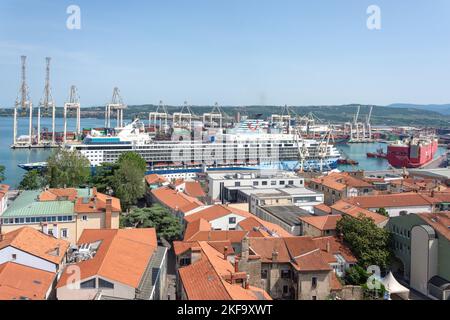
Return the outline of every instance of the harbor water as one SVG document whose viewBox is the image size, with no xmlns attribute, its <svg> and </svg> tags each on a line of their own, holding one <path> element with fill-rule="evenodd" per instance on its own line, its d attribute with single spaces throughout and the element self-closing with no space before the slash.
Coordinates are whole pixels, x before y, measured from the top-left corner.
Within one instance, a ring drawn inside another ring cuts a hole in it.
<svg viewBox="0 0 450 320">
<path fill-rule="evenodd" d="M 15 150 L 9 149 L 13 139 L 13 119 L 10 117 L 0 117 L 0 164 L 6 167 L 6 178 L 5 183 L 15 187 L 19 184 L 25 171 L 18 167 L 19 164 L 46 161 L 49 156 L 53 151 L 49 149 L 19 149 Z M 374 152 L 381 147 L 386 151 L 388 145 L 376 143 L 361 143 L 357 144 L 337 145 L 343 156 L 359 162 L 359 164 L 354 166 L 350 165 L 340 165 L 339 169 L 343 171 L 366 170 L 372 171 L 377 170 L 385 170 L 389 168 L 388 160 L 367 158 L 367 152 Z M 81 118 L 82 128 L 104 127 L 104 120 L 101 119 Z M 28 118 L 19 118 L 18 123 L 18 136 L 23 135 L 28 135 Z M 51 118 L 42 118 L 41 123 L 41 127 L 51 129 Z M 63 131 L 63 122 L 61 118 L 56 118 L 56 131 Z M 68 131 L 73 131 L 75 128 L 75 119 L 69 119 L 68 124 Z M 435 156 L 438 157 L 447 150 L 441 147 Z"/>
</svg>

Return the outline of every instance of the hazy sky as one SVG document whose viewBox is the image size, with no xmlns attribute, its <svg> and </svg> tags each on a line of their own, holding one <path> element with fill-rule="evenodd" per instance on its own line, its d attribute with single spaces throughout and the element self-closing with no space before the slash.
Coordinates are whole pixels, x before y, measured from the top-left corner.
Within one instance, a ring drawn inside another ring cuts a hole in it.
<svg viewBox="0 0 450 320">
<path fill-rule="evenodd" d="M 11 107 L 17 95 L 19 85 L 20 55 L 28 55 L 29 81 L 33 103 L 37 104 L 42 95 L 44 83 L 44 60 L 47 55 L 53 58 L 52 83 L 54 97 L 59 106 L 65 101 L 71 83 L 78 86 L 83 106 L 103 104 L 109 100 L 114 86 L 119 87 L 127 104 L 157 103 L 162 98 L 167 104 L 180 105 L 186 100 L 195 105 L 213 104 L 216 100 L 222 105 L 273 104 L 305 105 L 358 103 L 387 104 L 398 102 L 425 103 L 450 103 L 450 0 L 386 0 L 175 0 L 144 1 L 48 0 L 0 0 L 0 107 Z M 382 30 L 369 30 L 366 25 L 368 5 L 376 4 L 381 8 Z M 81 9 L 81 30 L 66 29 L 67 7 L 76 3 Z"/>
</svg>

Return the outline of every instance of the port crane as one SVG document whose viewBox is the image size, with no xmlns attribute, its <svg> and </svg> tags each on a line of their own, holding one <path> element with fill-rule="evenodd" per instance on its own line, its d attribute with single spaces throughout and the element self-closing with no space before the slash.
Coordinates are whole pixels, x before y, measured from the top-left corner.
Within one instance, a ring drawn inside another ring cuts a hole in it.
<svg viewBox="0 0 450 320">
<path fill-rule="evenodd" d="M 63 119 L 64 117 L 64 134 L 63 139 L 64 145 L 67 141 L 67 119 L 68 115 L 71 111 L 75 111 L 76 115 L 76 129 L 75 134 L 79 137 L 81 133 L 81 108 L 80 101 L 77 88 L 75 85 L 72 85 L 70 89 L 68 101 L 64 104 Z"/>
<path fill-rule="evenodd" d="M 117 121 L 116 123 L 118 128 L 122 128 L 123 126 L 123 113 L 125 108 L 126 110 L 127 106 L 127 105 L 123 103 L 123 100 L 121 96 L 120 91 L 118 87 L 113 88 L 113 93 L 112 98 L 110 103 L 106 105 L 105 114 L 105 127 L 107 128 L 111 128 L 111 115 L 114 110 L 116 113 Z"/>
<path fill-rule="evenodd" d="M 19 109 L 22 116 L 26 116 L 28 110 L 29 118 L 29 132 L 28 141 L 30 148 L 33 142 L 32 139 L 32 135 L 33 109 L 33 105 L 29 93 L 29 88 L 27 84 L 26 71 L 26 66 L 27 56 L 21 56 L 21 84 L 19 94 L 16 100 L 14 108 L 14 113 L 13 136 L 13 147 L 17 147 L 17 138 L 18 124 L 17 120 Z"/>
<path fill-rule="evenodd" d="M 44 92 L 43 96 L 39 104 L 38 111 L 37 144 L 40 144 L 41 136 L 41 127 L 40 125 L 41 115 L 46 116 L 48 116 L 51 109 L 52 126 L 51 141 L 52 145 L 56 145 L 56 128 L 55 124 L 56 112 L 56 105 L 52 95 L 52 92 L 50 82 L 50 70 L 51 58 L 46 56 L 46 72 Z M 43 113 L 41 114 L 41 110 L 43 107 Z"/>
</svg>

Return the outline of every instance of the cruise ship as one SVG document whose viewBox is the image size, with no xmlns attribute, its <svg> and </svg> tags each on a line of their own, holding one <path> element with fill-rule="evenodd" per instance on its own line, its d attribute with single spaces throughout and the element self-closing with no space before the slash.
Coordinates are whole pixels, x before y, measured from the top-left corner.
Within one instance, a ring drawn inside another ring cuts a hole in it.
<svg viewBox="0 0 450 320">
<path fill-rule="evenodd" d="M 114 163 L 122 153 L 130 151 L 138 153 L 146 160 L 149 169 L 148 173 L 157 173 L 173 177 L 181 177 L 192 176 L 199 172 L 218 170 L 240 170 L 277 169 L 293 171 L 302 168 L 306 171 L 321 170 L 330 170 L 336 168 L 341 153 L 332 145 L 322 141 L 306 139 L 300 139 L 294 134 L 272 133 L 265 133 L 241 130 L 225 133 L 220 129 L 193 132 L 192 137 L 190 131 L 186 130 L 181 134 L 174 131 L 170 139 L 161 139 L 147 133 L 142 122 L 136 120 L 122 128 L 119 128 L 114 136 L 106 136 L 94 130 L 80 143 L 67 144 L 66 148 L 78 151 L 88 159 L 93 167 L 97 166 L 103 163 Z"/>
</svg>

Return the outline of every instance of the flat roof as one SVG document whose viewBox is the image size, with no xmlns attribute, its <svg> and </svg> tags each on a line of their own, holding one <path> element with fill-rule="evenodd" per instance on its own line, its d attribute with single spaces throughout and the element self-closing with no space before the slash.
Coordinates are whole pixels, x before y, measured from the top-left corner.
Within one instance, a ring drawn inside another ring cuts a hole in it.
<svg viewBox="0 0 450 320">
<path fill-rule="evenodd" d="M 301 224 L 299 217 L 308 216 L 314 216 L 310 212 L 294 205 L 279 205 L 275 206 L 262 206 L 261 208 L 268 212 L 270 214 L 274 216 L 291 226 L 295 226 Z"/>
<path fill-rule="evenodd" d="M 408 170 L 409 172 L 413 174 L 424 175 L 432 177 L 443 178 L 450 179 L 450 169 L 448 168 L 437 168 L 435 169 L 418 169 Z"/>
<path fill-rule="evenodd" d="M 208 177 L 214 180 L 229 180 L 233 179 L 236 180 L 265 179 L 290 178 L 294 178 L 303 179 L 303 178 L 290 171 L 273 171 L 273 174 L 269 171 L 263 173 L 258 170 L 232 170 L 228 171 L 224 171 L 216 172 L 218 171 L 211 172 L 207 172 Z M 235 177 L 239 174 L 245 175 L 240 178 Z"/>
</svg>

